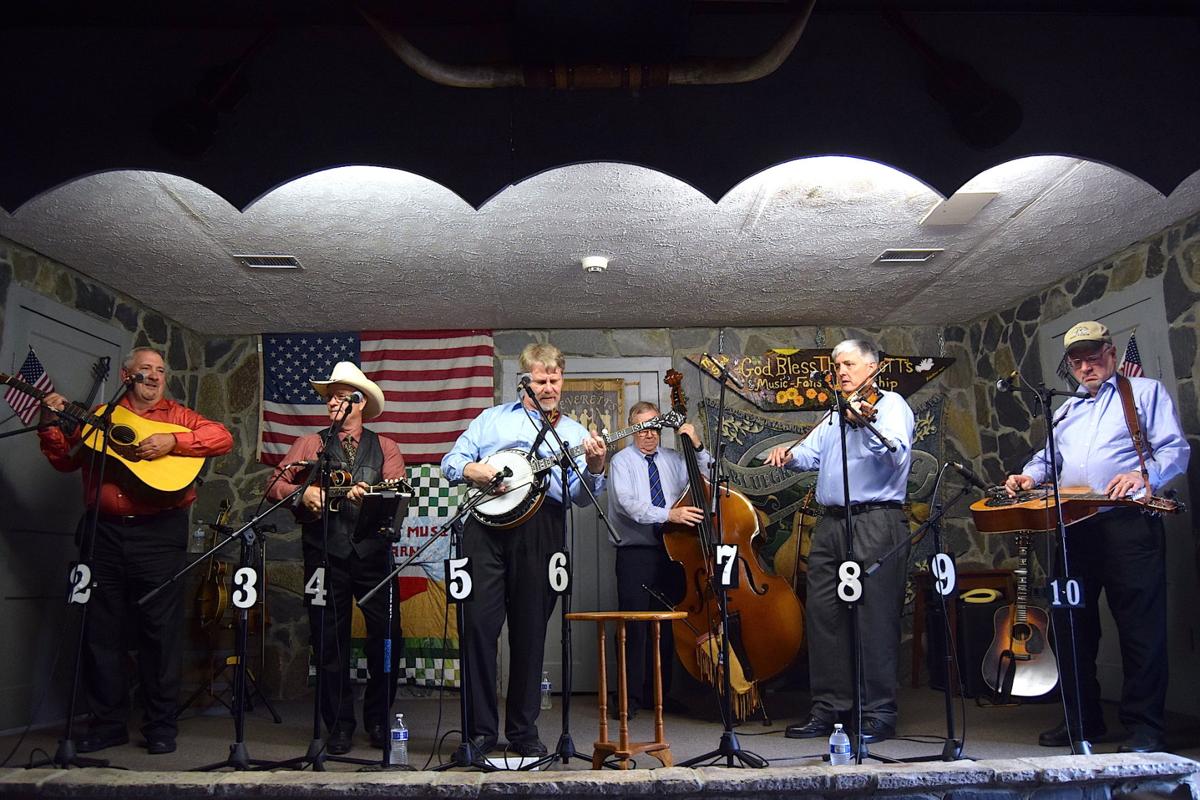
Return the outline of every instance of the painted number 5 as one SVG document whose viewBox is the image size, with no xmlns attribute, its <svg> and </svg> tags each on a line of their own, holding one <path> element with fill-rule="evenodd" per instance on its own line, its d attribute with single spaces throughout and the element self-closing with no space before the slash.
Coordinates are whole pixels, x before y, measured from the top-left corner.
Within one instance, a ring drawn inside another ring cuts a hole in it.
<svg viewBox="0 0 1200 800">
<path fill-rule="evenodd" d="M 470 571 L 470 558 L 450 558 L 445 561 L 447 592 L 453 602 L 462 602 L 468 600 L 471 596 L 473 589 L 473 583 Z"/>
<path fill-rule="evenodd" d="M 858 603 L 862 596 L 862 566 L 856 561 L 843 561 L 838 568 L 839 582 L 837 588 L 838 598 L 847 603 Z"/>
</svg>

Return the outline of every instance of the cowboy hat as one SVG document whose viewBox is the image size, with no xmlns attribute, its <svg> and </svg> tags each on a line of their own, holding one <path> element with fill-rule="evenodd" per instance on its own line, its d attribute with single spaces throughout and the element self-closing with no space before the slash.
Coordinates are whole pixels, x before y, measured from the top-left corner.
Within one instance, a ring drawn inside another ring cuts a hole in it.
<svg viewBox="0 0 1200 800">
<path fill-rule="evenodd" d="M 365 421 L 377 417 L 382 413 L 385 401 L 384 393 L 376 383 L 367 378 L 358 366 L 348 360 L 336 363 L 328 380 L 309 380 L 312 387 L 323 398 L 328 399 L 332 386 L 336 384 L 344 384 L 361 391 L 364 397 L 365 405 L 362 416 Z"/>
</svg>

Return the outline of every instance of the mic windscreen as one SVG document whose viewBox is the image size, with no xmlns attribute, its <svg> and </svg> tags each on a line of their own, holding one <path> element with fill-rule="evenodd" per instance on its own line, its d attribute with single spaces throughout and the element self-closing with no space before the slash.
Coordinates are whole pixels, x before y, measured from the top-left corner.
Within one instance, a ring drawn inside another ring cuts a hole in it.
<svg viewBox="0 0 1200 800">
<path fill-rule="evenodd" d="M 351 404 L 355 404 L 362 403 L 364 399 L 364 396 L 361 391 L 355 391 L 347 398 Z"/>
</svg>

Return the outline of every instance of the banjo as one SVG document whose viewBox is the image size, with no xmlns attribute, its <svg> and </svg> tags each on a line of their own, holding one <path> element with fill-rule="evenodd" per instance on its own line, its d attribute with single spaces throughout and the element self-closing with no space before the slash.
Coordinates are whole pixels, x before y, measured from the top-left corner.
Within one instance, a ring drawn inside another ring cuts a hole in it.
<svg viewBox="0 0 1200 800">
<path fill-rule="evenodd" d="M 479 522 L 490 527 L 504 529 L 515 527 L 529 519 L 541 506 L 547 487 L 546 474 L 560 462 L 557 457 L 537 457 L 522 449 L 499 450 L 483 458 L 480 462 L 494 467 L 501 472 L 509 470 L 512 477 L 505 477 L 507 491 L 482 502 L 471 512 Z M 683 415 L 674 410 L 602 437 L 606 445 L 647 429 L 666 427 L 677 428 L 685 422 Z M 478 488 L 470 488 L 463 502 L 474 502 L 486 491 Z M 584 452 L 583 444 L 568 449 L 568 456 L 573 459 Z"/>
</svg>

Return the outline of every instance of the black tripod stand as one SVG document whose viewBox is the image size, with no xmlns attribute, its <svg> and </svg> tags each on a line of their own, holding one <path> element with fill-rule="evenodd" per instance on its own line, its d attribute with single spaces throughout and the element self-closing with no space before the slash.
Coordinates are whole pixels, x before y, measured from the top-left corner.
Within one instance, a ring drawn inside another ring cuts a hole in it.
<svg viewBox="0 0 1200 800">
<path fill-rule="evenodd" d="M 95 490 L 83 526 L 81 545 L 82 560 L 71 568 L 68 604 L 81 604 L 79 628 L 76 644 L 71 688 L 68 699 L 65 730 L 53 757 L 29 763 L 30 768 L 52 765 L 63 769 L 71 767 L 108 767 L 108 759 L 89 758 L 78 755 L 73 731 L 88 621 L 88 604 L 92 591 L 97 589 L 90 566 L 94 562 L 96 534 L 99 518 L 100 500 L 109 448 L 109 434 L 113 409 L 131 388 L 132 382 L 122 381 L 117 391 L 107 404 L 99 418 L 85 412 L 81 419 L 91 427 L 83 429 L 81 440 L 99 437 L 100 446 L 92 448 L 90 465 L 88 471 L 95 479 Z M 70 418 L 62 412 L 54 411 L 61 421 Z"/>
<path fill-rule="evenodd" d="M 721 572 L 717 563 L 709 570 L 708 581 L 720 613 L 721 627 L 718 672 L 721 677 L 721 686 L 719 690 L 719 708 L 722 720 L 722 733 L 717 748 L 682 762 L 678 766 L 685 767 L 714 764 L 724 759 L 726 767 L 765 768 L 769 763 L 760 756 L 742 748 L 734 729 L 734 714 L 732 704 L 730 618 L 728 604 L 727 585 L 718 577 Z M 709 483 L 712 488 L 711 509 L 707 498 L 693 496 L 693 503 L 706 510 L 698 526 L 701 539 L 711 542 L 704 550 L 716 553 L 722 544 L 722 528 L 720 494 L 720 463 L 723 456 L 722 436 L 727 382 L 731 381 L 740 386 L 740 381 L 718 360 L 709 358 L 706 352 L 705 357 L 715 367 L 720 388 L 715 438 Z M 691 444 L 684 435 L 680 442 L 686 454 L 691 452 Z M 689 475 L 689 485 L 694 487 L 702 484 L 698 476 Z M 694 457 L 687 458 L 690 472 L 695 463 Z M 730 572 L 736 573 L 739 568 L 736 563 Z"/>
</svg>

